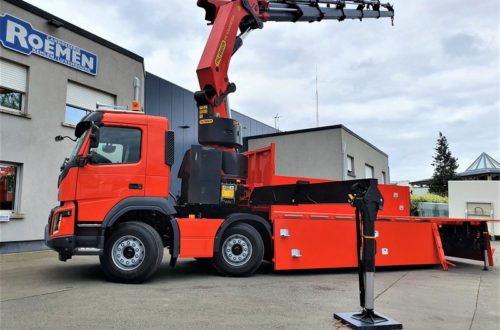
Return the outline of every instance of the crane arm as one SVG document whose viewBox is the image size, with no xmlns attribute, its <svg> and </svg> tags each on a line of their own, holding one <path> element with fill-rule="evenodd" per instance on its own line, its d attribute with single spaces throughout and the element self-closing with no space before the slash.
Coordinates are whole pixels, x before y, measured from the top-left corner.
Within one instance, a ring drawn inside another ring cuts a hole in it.
<svg viewBox="0 0 500 330">
<path fill-rule="evenodd" d="M 371 0 L 276 0 L 268 2 L 262 15 L 265 21 L 286 22 L 312 22 L 324 20 L 336 20 L 341 21 L 347 19 L 382 18 L 388 17 L 393 19 L 394 15 L 394 10 L 392 4 Z"/>
<path fill-rule="evenodd" d="M 241 145 L 240 127 L 237 121 L 231 119 L 230 108 L 228 104 L 228 95 L 236 91 L 236 85 L 229 80 L 228 73 L 230 62 L 233 55 L 243 44 L 243 37 L 252 30 L 263 28 L 264 22 L 312 22 L 326 20 L 336 20 L 374 18 L 394 18 L 394 8 L 389 4 L 384 4 L 377 0 L 198 0 L 197 5 L 205 10 L 205 19 L 212 25 L 212 29 L 197 69 L 198 78 L 201 90 L 195 94 L 199 115 L 199 143 L 205 145 L 215 145 L 233 148 Z"/>
</svg>

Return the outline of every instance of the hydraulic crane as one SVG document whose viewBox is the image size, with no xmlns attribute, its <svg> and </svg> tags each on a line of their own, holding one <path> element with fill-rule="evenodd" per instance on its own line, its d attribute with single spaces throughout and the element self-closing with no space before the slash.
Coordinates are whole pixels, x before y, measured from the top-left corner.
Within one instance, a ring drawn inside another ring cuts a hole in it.
<svg viewBox="0 0 500 330">
<path fill-rule="evenodd" d="M 219 0 L 198 0 L 198 5 L 206 10 L 205 18 L 213 27 L 197 70 L 198 77 L 201 90 L 194 95 L 199 109 L 199 142 L 204 145 L 215 145 L 233 148 L 241 145 L 240 125 L 232 119 L 228 102 L 228 95 L 236 91 L 236 85 L 229 80 L 228 71 L 232 56 L 238 51 L 243 44 L 244 37 L 253 30 L 262 29 L 265 22 L 318 22 L 324 20 L 337 20 L 373 18 L 394 18 L 394 8 L 388 3 L 382 3 L 377 0 L 239 0 L 235 1 Z"/>
</svg>

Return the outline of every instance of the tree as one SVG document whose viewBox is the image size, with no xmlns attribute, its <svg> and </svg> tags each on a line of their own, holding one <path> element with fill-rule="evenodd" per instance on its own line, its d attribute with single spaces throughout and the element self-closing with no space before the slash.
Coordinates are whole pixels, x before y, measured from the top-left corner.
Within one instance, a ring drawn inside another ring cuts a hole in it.
<svg viewBox="0 0 500 330">
<path fill-rule="evenodd" d="M 442 196 L 448 196 L 448 181 L 457 179 L 458 177 L 456 171 L 458 167 L 457 158 L 452 157 L 446 137 L 439 131 L 439 137 L 437 141 L 435 149 L 436 153 L 433 159 L 432 167 L 434 167 L 434 171 L 429 188 L 429 192 L 438 194 Z"/>
</svg>

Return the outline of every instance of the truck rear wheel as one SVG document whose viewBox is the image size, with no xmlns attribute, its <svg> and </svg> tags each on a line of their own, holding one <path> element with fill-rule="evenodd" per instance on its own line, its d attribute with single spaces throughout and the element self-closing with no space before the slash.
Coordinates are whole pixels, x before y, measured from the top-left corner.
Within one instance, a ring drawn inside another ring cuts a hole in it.
<svg viewBox="0 0 500 330">
<path fill-rule="evenodd" d="M 249 276 L 255 273 L 260 266 L 262 262 L 264 254 L 264 246 L 262 238 L 257 230 L 248 224 L 243 223 L 232 226 L 224 232 L 218 252 L 215 253 L 212 262 L 213 266 L 220 274 L 228 276 Z"/>
<path fill-rule="evenodd" d="M 160 266 L 163 256 L 163 244 L 161 238 L 155 229 L 147 224 L 139 222 L 126 222 L 119 225 L 112 233 L 110 237 L 106 241 L 103 254 L 100 258 L 102 268 L 106 276 L 112 281 L 130 283 L 139 283 L 145 281 L 155 273 Z"/>
</svg>

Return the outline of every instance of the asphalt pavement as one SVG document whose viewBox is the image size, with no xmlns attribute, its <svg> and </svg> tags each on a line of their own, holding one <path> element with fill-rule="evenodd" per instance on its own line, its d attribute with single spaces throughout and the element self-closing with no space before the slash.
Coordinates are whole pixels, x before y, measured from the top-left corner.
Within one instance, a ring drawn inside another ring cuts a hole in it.
<svg viewBox="0 0 500 330">
<path fill-rule="evenodd" d="M 115 284 L 105 280 L 97 257 L 75 257 L 65 263 L 59 262 L 54 251 L 0 255 L 0 329 L 7 329 L 347 329 L 333 320 L 333 313 L 356 311 L 359 307 L 357 274 L 355 269 L 320 271 L 274 272 L 270 264 L 264 264 L 255 276 L 248 278 L 230 278 L 217 276 L 212 269 L 192 259 L 181 260 L 175 269 L 169 267 L 168 260 L 164 260 L 159 272 L 152 280 L 140 285 Z M 375 278 L 376 295 L 375 310 L 403 323 L 405 329 L 482 329 L 500 329 L 500 266 L 484 272 L 480 262 L 453 261 L 458 265 L 445 273 L 439 266 L 412 268 L 384 269 L 378 271 Z M 500 245 L 498 241 L 492 244 L 500 252 Z M 497 252 L 495 262 L 500 265 L 500 258 Z"/>
</svg>

